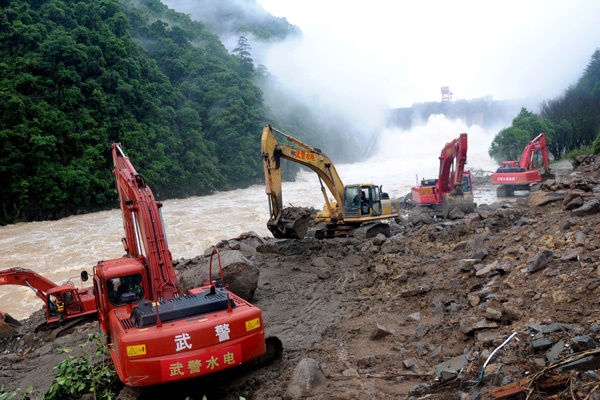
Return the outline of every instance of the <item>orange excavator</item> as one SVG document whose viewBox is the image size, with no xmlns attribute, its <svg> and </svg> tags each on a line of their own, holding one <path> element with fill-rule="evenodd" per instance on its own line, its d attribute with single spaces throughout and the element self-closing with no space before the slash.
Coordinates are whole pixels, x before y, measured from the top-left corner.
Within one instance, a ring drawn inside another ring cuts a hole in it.
<svg viewBox="0 0 600 400">
<path fill-rule="evenodd" d="M 473 198 L 473 188 L 470 171 L 466 170 L 468 142 L 466 133 L 461 133 L 458 138 L 446 144 L 442 150 L 439 158 L 440 162 L 439 175 L 437 179 L 422 179 L 419 185 L 411 188 L 412 200 L 417 204 L 429 208 L 433 215 L 448 218 L 451 211 L 456 208 L 465 213 L 470 213 L 474 211 L 475 205 Z"/>
<path fill-rule="evenodd" d="M 550 178 L 554 176 L 550 171 L 549 162 L 549 155 L 545 133 L 541 133 L 530 141 L 524 149 L 519 161 L 503 161 L 495 173 L 492 174 L 492 184 L 497 185 L 497 197 L 508 197 L 513 196 L 516 190 L 520 190 L 529 191 L 532 183 L 542 182 L 543 179 Z M 543 164 L 544 173 L 540 175 L 541 164 Z"/>
<path fill-rule="evenodd" d="M 55 328 L 61 325 L 67 321 L 77 319 L 86 316 L 93 316 L 96 312 L 96 306 L 93 288 L 76 288 L 71 281 L 58 285 L 32 270 L 19 268 L 12 268 L 10 269 L 0 270 L 0 285 L 19 285 L 28 287 L 33 290 L 37 297 L 41 299 L 45 305 L 46 321 L 49 328 Z M 86 281 L 88 276 L 86 271 L 82 271 L 81 277 L 82 281 Z M 11 318 L 8 314 L 4 314 L 6 319 Z"/>
<path fill-rule="evenodd" d="M 120 142 L 112 145 L 113 169 L 123 220 L 125 236 L 122 240 L 126 254 L 123 258 L 101 261 L 94 267 L 93 281 L 99 322 L 119 377 L 127 387 L 140 387 L 178 381 L 212 373 L 254 360 L 265 354 L 267 349 L 261 310 L 230 292 L 221 280 L 206 279 L 206 283 L 185 293 L 181 289 L 168 247 L 161 212 L 162 204 L 156 201 L 150 188 L 122 151 Z"/>
</svg>

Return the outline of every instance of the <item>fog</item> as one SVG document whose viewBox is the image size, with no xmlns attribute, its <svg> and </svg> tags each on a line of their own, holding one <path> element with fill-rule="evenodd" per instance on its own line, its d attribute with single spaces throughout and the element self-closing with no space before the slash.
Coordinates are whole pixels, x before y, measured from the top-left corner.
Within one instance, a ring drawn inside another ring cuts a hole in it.
<svg viewBox="0 0 600 400">
<path fill-rule="evenodd" d="M 454 99 L 471 99 L 490 95 L 495 99 L 526 99 L 533 102 L 557 96 L 579 78 L 599 44 L 600 30 L 600 2 L 579 0 L 567 2 L 555 0 L 505 1 L 479 1 L 475 0 L 408 2 L 385 0 L 370 2 L 331 0 L 324 2 L 313 0 L 256 0 L 268 12 L 300 27 L 304 34 L 302 39 L 274 46 L 263 62 L 276 76 L 297 88 L 330 95 L 335 103 L 345 98 L 347 103 L 381 101 L 392 107 L 407 107 L 416 102 L 437 101 L 441 99 L 440 86 L 450 86 Z"/>
<path fill-rule="evenodd" d="M 285 18 L 303 32 L 302 36 L 277 43 L 265 43 L 248 34 L 253 61 L 267 67 L 282 89 L 320 114 L 340 116 L 356 130 L 370 135 L 381 130 L 387 111 L 391 108 L 409 107 L 415 103 L 441 101 L 441 86 L 449 86 L 454 100 L 468 100 L 485 97 L 495 100 L 517 100 L 534 113 L 542 101 L 559 96 L 581 76 L 598 44 L 600 29 L 600 2 L 589 0 L 482 1 L 475 0 L 404 2 L 385 0 L 366 2 L 351 0 L 221 0 L 217 8 L 210 6 L 211 1 L 165 0 L 165 4 L 196 19 L 214 22 L 225 8 L 235 6 L 247 21 L 253 18 L 264 19 L 264 11 L 276 17 Z M 219 23 L 219 37 L 229 51 L 234 48 L 240 33 L 223 31 L 224 25 Z"/>
</svg>

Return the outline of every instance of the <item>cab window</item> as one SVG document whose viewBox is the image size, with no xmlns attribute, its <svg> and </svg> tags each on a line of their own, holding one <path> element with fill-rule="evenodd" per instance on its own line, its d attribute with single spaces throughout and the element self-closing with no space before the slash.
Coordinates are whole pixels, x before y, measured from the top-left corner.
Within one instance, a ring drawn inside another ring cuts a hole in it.
<svg viewBox="0 0 600 400">
<path fill-rule="evenodd" d="M 135 274 L 108 279 L 106 282 L 109 300 L 112 305 L 119 306 L 128 303 L 140 301 L 144 296 L 144 291 L 142 278 L 141 274 Z"/>
</svg>

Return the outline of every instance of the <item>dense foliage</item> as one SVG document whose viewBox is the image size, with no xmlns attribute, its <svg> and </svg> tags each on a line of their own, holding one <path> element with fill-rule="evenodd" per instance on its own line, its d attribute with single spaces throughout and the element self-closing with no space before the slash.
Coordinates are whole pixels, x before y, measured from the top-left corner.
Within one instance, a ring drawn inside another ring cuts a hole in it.
<svg viewBox="0 0 600 400">
<path fill-rule="evenodd" d="M 29 1 L 1 0 L 0 17 L 0 179 L 3 189 L 0 193 L 0 224 L 23 220 L 48 219 L 116 206 L 110 152 L 111 142 L 121 142 L 125 151 L 150 183 L 157 197 L 169 198 L 203 194 L 258 183 L 262 178 L 259 138 L 263 124 L 269 122 L 261 91 L 249 79 L 237 60 L 205 26 L 169 9 L 157 0 L 135 2 L 68 0 Z"/>
<path fill-rule="evenodd" d="M 97 334 L 89 334 L 87 342 L 79 345 L 85 350 L 78 356 L 70 356 L 66 358 L 56 366 L 57 373 L 51 386 L 47 393 L 43 396 L 43 400 L 62 400 L 79 399 L 86 394 L 92 394 L 94 399 L 99 399 L 111 400 L 117 397 L 116 393 L 122 387 L 108 355 L 108 349 Z M 60 349 L 64 353 L 70 353 L 72 349 Z"/>
<path fill-rule="evenodd" d="M 546 133 L 549 150 L 557 160 L 567 153 L 574 154 L 575 150 L 589 146 L 596 153 L 600 152 L 600 50 L 596 50 L 578 82 L 566 89 L 562 95 L 554 99 L 544 101 L 541 105 L 539 116 L 524 109 L 513 121 L 511 126 L 499 132 L 494 139 L 489 150 L 489 155 L 499 160 L 516 160 L 527 143 L 541 132 Z"/>
<path fill-rule="evenodd" d="M 112 174 L 111 143 L 119 142 L 160 199 L 183 197 L 248 186 L 263 181 L 260 148 L 261 129 L 267 122 L 289 131 L 311 144 L 331 143 L 334 153 L 353 147 L 346 139 L 345 126 L 326 133 L 312 112 L 293 113 L 280 112 L 278 105 L 291 102 L 297 109 L 303 107 L 295 100 L 281 95 L 271 112 L 257 83 L 266 84 L 268 73 L 263 66 L 254 67 L 250 52 L 252 45 L 240 34 L 237 47 L 230 55 L 217 36 L 203 23 L 170 9 L 158 0 L 27 0 L 0 0 L 0 179 L 3 189 L 0 193 L 0 224 L 54 218 L 115 207 L 117 203 Z M 216 15 L 226 19 L 217 27 L 222 31 L 229 25 L 235 33 L 247 32 L 268 41 L 299 34 L 299 30 L 283 19 L 270 16 L 263 10 L 260 16 L 246 14 L 257 4 L 250 0 L 245 3 L 231 1 L 217 2 Z M 337 146 L 341 134 L 348 146 Z"/>
<path fill-rule="evenodd" d="M 264 41 L 276 41 L 301 34 L 300 29 L 288 22 L 286 18 L 276 17 L 269 14 L 253 0 L 196 0 L 192 1 L 186 0 L 165 0 L 162 2 L 173 8 L 192 15 L 194 19 L 202 20 L 215 33 L 221 37 L 233 35 L 236 37 L 241 36 L 252 36 Z"/>
<path fill-rule="evenodd" d="M 489 151 L 490 156 L 500 161 L 509 160 L 519 160 L 524 149 L 531 140 L 542 132 L 546 134 L 547 139 L 554 137 L 554 125 L 549 121 L 541 118 L 537 115 L 524 108 L 522 108 L 519 114 L 514 118 L 510 127 L 502 129 L 495 137 L 491 144 Z"/>
</svg>

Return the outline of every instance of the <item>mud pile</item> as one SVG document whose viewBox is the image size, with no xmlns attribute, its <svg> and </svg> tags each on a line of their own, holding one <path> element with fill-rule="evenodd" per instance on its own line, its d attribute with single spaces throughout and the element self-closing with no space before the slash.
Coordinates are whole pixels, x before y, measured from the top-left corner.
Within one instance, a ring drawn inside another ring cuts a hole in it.
<svg viewBox="0 0 600 400">
<path fill-rule="evenodd" d="M 262 311 L 267 335 L 279 337 L 285 349 L 280 359 L 259 369 L 246 368 L 180 385 L 146 390 L 139 398 L 153 398 L 163 392 L 171 398 L 214 399 L 343 399 L 371 398 L 376 399 L 473 399 L 516 398 L 530 392 L 532 398 L 598 399 L 600 356 L 600 269 L 600 210 L 599 163 L 590 158 L 573 170 L 555 167 L 556 179 L 544 183 L 528 196 L 478 207 L 475 212 L 457 220 L 437 220 L 412 211 L 392 223 L 392 238 L 381 236 L 361 241 L 350 237 L 326 240 L 259 238 L 250 231 L 216 245 L 222 255 L 232 252 L 237 268 L 260 271 L 255 288 L 245 288 Z M 41 394 L 52 375 L 47 365 L 55 365 L 66 356 L 56 351 L 68 344 L 75 348 L 88 332 L 98 330 L 97 325 L 89 324 L 55 341 L 51 334 L 31 332 L 33 322 L 24 321 L 22 336 L 1 342 L 0 384 L 8 388 L 33 386 Z M 184 272 L 205 268 L 210 249 L 191 260 L 177 260 L 177 268 Z"/>
</svg>

